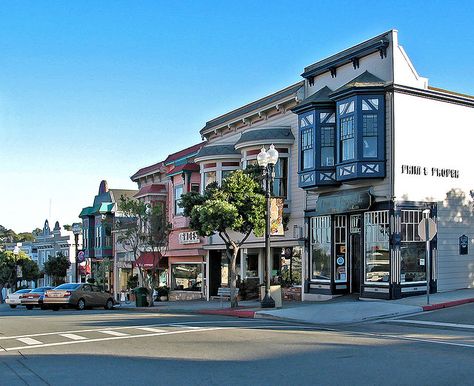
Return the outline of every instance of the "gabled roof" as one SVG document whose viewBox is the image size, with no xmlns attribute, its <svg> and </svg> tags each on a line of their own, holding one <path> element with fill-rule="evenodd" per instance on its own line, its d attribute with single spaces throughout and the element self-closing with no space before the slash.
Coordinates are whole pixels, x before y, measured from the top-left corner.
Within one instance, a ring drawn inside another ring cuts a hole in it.
<svg viewBox="0 0 474 386">
<path fill-rule="evenodd" d="M 171 154 L 163 161 L 164 165 L 168 165 L 178 160 L 186 158 L 191 157 L 196 154 L 203 147 L 205 143 L 201 141 L 201 143 L 191 146 L 187 148 Z"/>
<path fill-rule="evenodd" d="M 201 135 L 208 130 L 219 126 L 230 120 L 235 119 L 241 116 L 249 113 L 269 105 L 275 103 L 280 100 L 291 96 L 294 94 L 296 94 L 299 89 L 304 86 L 304 80 L 299 82 L 274 93 L 258 100 L 250 103 L 244 106 L 227 113 L 207 122 L 204 128 L 200 130 Z"/>
<path fill-rule="evenodd" d="M 386 84 L 386 82 L 366 70 L 365 72 L 361 74 L 347 83 L 342 86 L 329 95 L 332 97 L 337 96 L 343 94 L 347 91 L 354 89 L 369 88 L 383 88 Z"/>
<path fill-rule="evenodd" d="M 303 73 L 301 76 L 305 78 L 310 78 L 321 74 L 328 71 L 332 68 L 336 68 L 348 63 L 355 59 L 359 59 L 372 53 L 379 51 L 382 56 L 386 55 L 386 50 L 389 44 L 390 40 L 389 38 L 393 31 L 391 30 L 365 41 L 311 65 L 305 68 Z"/>
<path fill-rule="evenodd" d="M 164 165 L 163 160 L 159 162 L 154 164 L 140 169 L 134 174 L 130 177 L 132 181 L 136 181 L 137 179 L 146 175 L 147 175 L 158 172 L 162 172 L 164 171 L 163 167 Z"/>
</svg>

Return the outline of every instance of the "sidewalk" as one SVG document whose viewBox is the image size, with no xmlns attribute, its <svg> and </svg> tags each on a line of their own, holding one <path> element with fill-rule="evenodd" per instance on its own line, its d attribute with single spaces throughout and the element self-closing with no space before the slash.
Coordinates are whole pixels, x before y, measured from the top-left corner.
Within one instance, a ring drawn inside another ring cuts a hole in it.
<svg viewBox="0 0 474 386">
<path fill-rule="evenodd" d="M 406 315 L 468 303 L 474 301 L 474 289 L 465 289 L 449 292 L 430 294 L 430 305 L 426 305 L 426 295 L 423 295 L 388 301 L 366 299 L 362 300 L 349 296 L 336 298 L 330 301 L 318 302 L 284 302 L 282 309 L 261 309 L 259 301 L 240 301 L 238 309 L 230 309 L 230 302 L 210 301 L 203 301 L 157 302 L 154 307 L 137 308 L 134 303 L 121 305 L 118 309 L 149 312 L 178 313 L 194 313 L 231 316 L 246 318 L 263 318 L 283 320 L 301 323 L 308 323 L 322 325 L 333 325 L 359 323 L 365 321 Z"/>
</svg>

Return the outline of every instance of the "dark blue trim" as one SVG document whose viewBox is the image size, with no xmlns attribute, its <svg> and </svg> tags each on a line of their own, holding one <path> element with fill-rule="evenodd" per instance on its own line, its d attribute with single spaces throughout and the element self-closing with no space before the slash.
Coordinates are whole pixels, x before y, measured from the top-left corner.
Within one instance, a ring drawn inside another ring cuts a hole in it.
<svg viewBox="0 0 474 386">
<path fill-rule="evenodd" d="M 384 96 L 379 94 L 365 94 L 361 95 L 357 95 L 337 101 L 336 105 L 337 113 L 337 125 L 336 138 L 337 148 L 336 152 L 337 156 L 336 173 L 336 177 L 337 181 L 346 181 L 358 179 L 375 178 L 384 178 L 386 174 L 385 125 L 385 111 Z M 363 116 L 367 114 L 372 114 L 377 116 L 377 157 L 363 157 L 364 138 L 363 127 Z M 342 160 L 341 121 L 342 118 L 354 116 L 354 158 L 349 160 Z M 369 99 L 378 99 L 378 110 L 362 110 L 362 101 Z M 354 112 L 345 112 L 339 113 L 339 109 L 341 104 L 354 102 Z"/>
</svg>

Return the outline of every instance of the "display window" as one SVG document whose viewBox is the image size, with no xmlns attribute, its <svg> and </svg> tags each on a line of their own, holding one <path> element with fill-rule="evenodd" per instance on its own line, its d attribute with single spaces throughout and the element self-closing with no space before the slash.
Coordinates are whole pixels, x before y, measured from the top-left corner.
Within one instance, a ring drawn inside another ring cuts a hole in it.
<svg viewBox="0 0 474 386">
<path fill-rule="evenodd" d="M 389 245 L 390 235 L 389 210 L 382 211 L 366 212 L 364 215 L 364 238 L 365 254 L 364 275 L 366 284 L 375 283 L 384 283 L 388 284 L 390 280 L 390 252 Z"/>
</svg>

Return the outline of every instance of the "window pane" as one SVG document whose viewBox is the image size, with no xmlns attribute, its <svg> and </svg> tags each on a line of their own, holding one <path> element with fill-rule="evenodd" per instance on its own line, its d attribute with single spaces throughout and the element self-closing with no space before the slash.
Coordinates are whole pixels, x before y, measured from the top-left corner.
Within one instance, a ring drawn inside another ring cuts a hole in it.
<svg viewBox="0 0 474 386">
<path fill-rule="evenodd" d="M 364 137 L 363 140 L 363 157 L 367 158 L 376 157 L 377 157 L 377 137 Z"/>
<path fill-rule="evenodd" d="M 321 150 L 321 166 L 327 167 L 330 166 L 334 166 L 334 147 L 322 147 Z"/>
<path fill-rule="evenodd" d="M 273 190 L 272 192 L 274 196 L 280 196 L 286 198 L 287 194 L 287 190 L 288 168 L 288 159 L 283 157 L 278 159 L 278 161 L 274 169 L 274 176 L 275 176 L 273 184 Z"/>
<path fill-rule="evenodd" d="M 215 171 L 211 171 L 209 172 L 205 172 L 204 175 L 204 183 L 205 187 L 211 183 L 216 182 L 216 173 Z"/>
<path fill-rule="evenodd" d="M 202 281 L 203 277 L 202 272 L 202 264 L 172 264 L 171 287 L 172 290 L 197 291 L 201 291 L 202 287 Z"/>
<path fill-rule="evenodd" d="M 426 248 L 424 242 L 401 242 L 401 282 L 409 282 L 426 281 Z"/>
<path fill-rule="evenodd" d="M 329 281 L 331 273 L 331 223 L 330 216 L 319 216 L 311 219 L 312 232 L 311 245 L 311 279 Z"/>
<path fill-rule="evenodd" d="M 224 179 L 228 177 L 232 172 L 232 170 L 222 170 L 222 179 Z"/>
<path fill-rule="evenodd" d="M 389 236 L 390 231 L 388 211 L 377 211 L 375 212 L 368 212 L 364 214 L 365 224 L 364 228 L 365 246 L 365 282 L 389 282 L 390 272 Z"/>
<path fill-rule="evenodd" d="M 350 139 L 342 142 L 342 161 L 354 159 L 355 158 L 355 154 L 354 149 L 355 151 L 355 146 L 354 139 Z"/>
<path fill-rule="evenodd" d="M 183 192 L 183 186 L 181 185 L 175 187 L 175 214 L 182 214 L 183 212 L 183 208 L 179 207 L 179 203 L 181 200 L 181 196 Z"/>
<path fill-rule="evenodd" d="M 258 277 L 258 254 L 254 253 L 249 253 L 248 255 L 247 253 L 246 270 L 246 275 L 245 273 L 246 278 L 257 277 Z"/>
<path fill-rule="evenodd" d="M 378 133 L 378 128 L 377 115 L 375 114 L 364 114 L 363 117 L 363 135 L 366 136 L 376 136 Z"/>
<path fill-rule="evenodd" d="M 314 165 L 314 153 L 312 149 L 311 150 L 307 150 L 303 151 L 302 158 L 302 170 L 312 168 Z"/>
</svg>

